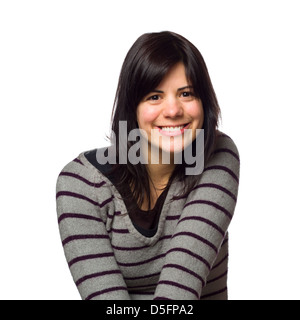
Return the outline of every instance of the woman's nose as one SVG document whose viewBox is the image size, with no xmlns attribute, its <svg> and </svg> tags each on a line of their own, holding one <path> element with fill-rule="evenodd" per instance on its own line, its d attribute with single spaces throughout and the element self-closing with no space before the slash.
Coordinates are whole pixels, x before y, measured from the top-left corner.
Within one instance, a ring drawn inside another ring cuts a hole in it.
<svg viewBox="0 0 300 320">
<path fill-rule="evenodd" d="M 166 117 L 178 117 L 183 115 L 183 108 L 181 102 L 176 98 L 167 98 L 164 104 L 163 115 Z"/>
</svg>

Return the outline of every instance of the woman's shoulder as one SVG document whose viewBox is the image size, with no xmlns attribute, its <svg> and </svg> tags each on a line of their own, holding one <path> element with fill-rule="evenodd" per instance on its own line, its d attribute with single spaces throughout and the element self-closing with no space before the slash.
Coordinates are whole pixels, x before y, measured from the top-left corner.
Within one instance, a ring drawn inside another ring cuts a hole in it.
<svg viewBox="0 0 300 320">
<path fill-rule="evenodd" d="M 70 175 L 74 175 L 79 174 L 86 178 L 95 174 L 93 166 L 89 163 L 85 156 L 85 153 L 90 151 L 84 151 L 79 154 L 74 158 L 66 163 L 62 168 L 60 174 L 63 173 L 69 173 Z"/>
<path fill-rule="evenodd" d="M 223 206 L 223 202 L 228 200 L 236 202 L 239 185 L 240 167 L 240 161 L 238 149 L 233 139 L 225 133 L 218 131 L 214 149 L 209 159 L 206 163 L 203 172 L 199 176 L 199 180 L 197 181 L 197 185 L 190 194 L 188 201 L 198 201 L 198 197 L 202 199 L 201 202 L 205 199 L 210 202 L 216 202 L 218 207 Z"/>
<path fill-rule="evenodd" d="M 214 152 L 214 154 L 218 153 L 222 153 L 222 152 L 226 153 L 230 153 L 232 156 L 238 160 L 239 160 L 239 152 L 237 147 L 233 139 L 228 135 L 218 130 L 216 138 L 216 142 Z"/>
<path fill-rule="evenodd" d="M 109 186 L 110 182 L 107 178 L 104 171 L 108 169 L 106 165 L 100 165 L 96 166 L 96 160 L 95 156 L 98 149 L 89 150 L 81 152 L 78 156 L 74 158 L 65 165 L 64 165 L 59 174 L 57 180 L 57 189 L 61 184 L 68 185 L 71 189 L 73 185 L 79 184 L 86 189 L 97 188 L 105 185 Z M 99 169 L 102 167 L 102 170 Z"/>
<path fill-rule="evenodd" d="M 66 164 L 59 173 L 56 183 L 56 193 L 57 211 L 60 220 L 62 214 L 72 215 L 77 213 L 86 214 L 100 218 L 105 222 L 107 218 L 107 208 L 114 206 L 114 190 L 110 181 L 96 168 L 89 161 L 85 154 L 90 151 L 81 152 L 81 153 Z"/>
<path fill-rule="evenodd" d="M 240 163 L 240 157 L 238 149 L 233 139 L 225 133 L 218 131 L 214 149 L 210 158 L 205 167 L 204 172 L 209 172 L 217 174 L 221 172 L 225 173 L 226 172 L 232 176 L 237 183 L 239 179 Z"/>
</svg>

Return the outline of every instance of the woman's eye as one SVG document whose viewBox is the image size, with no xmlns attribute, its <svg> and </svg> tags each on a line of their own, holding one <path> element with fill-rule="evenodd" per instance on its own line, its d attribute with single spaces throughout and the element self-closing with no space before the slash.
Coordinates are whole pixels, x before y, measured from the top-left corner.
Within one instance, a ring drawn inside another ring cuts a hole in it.
<svg viewBox="0 0 300 320">
<path fill-rule="evenodd" d="M 192 92 L 183 92 L 182 95 L 182 97 L 189 97 L 193 96 Z"/>
<path fill-rule="evenodd" d="M 154 95 L 150 96 L 147 100 L 151 100 L 155 101 L 159 100 L 160 96 L 159 98 L 159 95 Z"/>
</svg>

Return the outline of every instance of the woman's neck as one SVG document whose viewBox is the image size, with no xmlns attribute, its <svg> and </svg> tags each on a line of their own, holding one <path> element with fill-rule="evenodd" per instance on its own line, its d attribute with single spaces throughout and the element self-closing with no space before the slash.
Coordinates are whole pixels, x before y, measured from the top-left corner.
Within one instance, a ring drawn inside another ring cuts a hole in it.
<svg viewBox="0 0 300 320">
<path fill-rule="evenodd" d="M 148 173 L 149 179 L 149 185 L 151 193 L 150 198 L 154 199 L 160 195 L 160 194 L 168 184 L 170 178 L 174 170 L 176 165 L 174 164 L 173 157 L 172 153 L 166 154 L 158 148 L 152 148 L 150 144 L 149 145 L 148 140 L 142 139 L 141 153 L 147 161 L 145 165 Z M 144 152 L 145 149 L 148 152 Z"/>
<path fill-rule="evenodd" d="M 159 164 L 147 164 L 146 166 L 149 177 L 149 188 L 150 194 L 147 194 L 143 201 L 140 208 L 143 210 L 148 210 L 150 204 L 150 209 L 152 209 L 155 205 L 158 198 L 165 189 L 168 184 L 170 178 L 174 169 L 171 165 Z"/>
<path fill-rule="evenodd" d="M 153 184 L 156 190 L 162 189 L 166 187 L 171 176 L 174 170 L 175 166 L 174 164 L 147 164 L 146 166 L 149 176 L 150 180 Z"/>
</svg>

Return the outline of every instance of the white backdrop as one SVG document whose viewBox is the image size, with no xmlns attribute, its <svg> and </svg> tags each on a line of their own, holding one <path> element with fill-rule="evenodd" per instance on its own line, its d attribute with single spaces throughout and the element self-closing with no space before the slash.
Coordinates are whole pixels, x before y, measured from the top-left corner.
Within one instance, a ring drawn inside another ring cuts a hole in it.
<svg viewBox="0 0 300 320">
<path fill-rule="evenodd" d="M 300 274 L 299 241 L 299 159 L 298 144 L 300 62 L 298 1 L 286 0 L 218 1 L 214 0 L 116 1 L 41 1 L 7 1 L 0 1 L 0 36 L 1 186 L 0 263 L 1 284 L 0 299 L 80 299 L 66 264 L 57 226 L 55 195 L 56 179 L 62 167 L 83 151 L 103 146 L 109 129 L 111 111 L 119 73 L 125 55 L 137 37 L 146 32 L 170 30 L 181 34 L 194 43 L 204 56 L 219 100 L 223 117 L 220 129 L 232 137 L 239 148 L 241 160 L 241 176 L 238 202 L 230 231 L 229 299 L 299 299 Z"/>
</svg>

